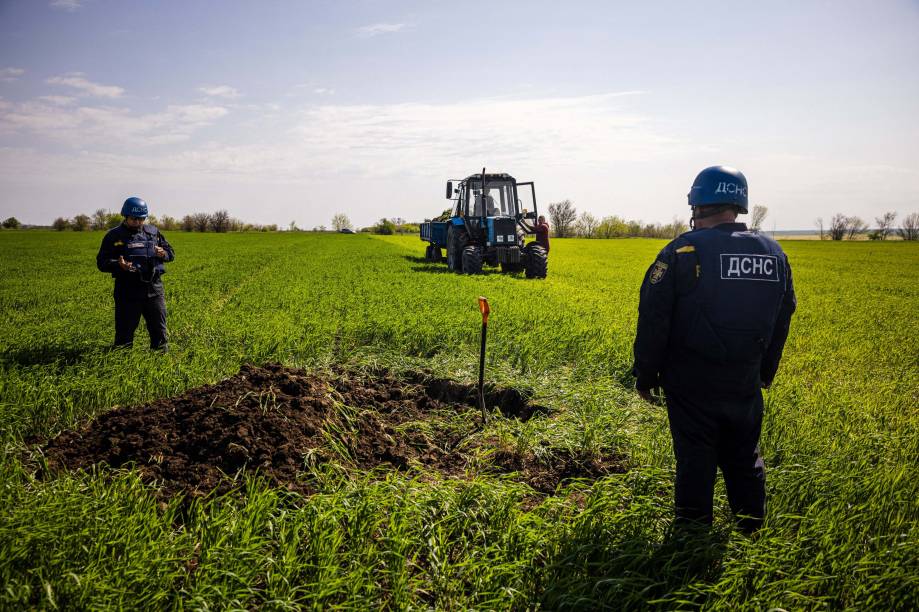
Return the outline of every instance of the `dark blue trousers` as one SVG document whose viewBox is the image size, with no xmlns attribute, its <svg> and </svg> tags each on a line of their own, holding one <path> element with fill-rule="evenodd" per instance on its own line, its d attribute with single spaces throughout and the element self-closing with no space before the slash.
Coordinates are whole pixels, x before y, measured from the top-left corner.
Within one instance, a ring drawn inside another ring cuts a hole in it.
<svg viewBox="0 0 919 612">
<path fill-rule="evenodd" d="M 667 407 L 676 461 L 675 510 L 677 522 L 694 522 L 711 524 L 713 512 L 713 494 L 718 467 L 723 472 L 729 503 L 741 529 L 752 532 L 761 526 L 765 512 L 765 470 L 759 447 L 763 410 L 762 394 L 757 391 L 753 396 L 737 399 L 705 399 L 679 392 L 667 391 Z"/>
<path fill-rule="evenodd" d="M 115 307 L 115 346 L 124 347 L 132 346 L 135 332 L 139 324 L 140 318 L 143 317 L 149 334 L 151 348 L 165 350 L 168 345 L 168 336 L 166 324 L 166 317 L 165 294 L 161 282 L 142 287 L 116 287 L 114 295 Z"/>
</svg>

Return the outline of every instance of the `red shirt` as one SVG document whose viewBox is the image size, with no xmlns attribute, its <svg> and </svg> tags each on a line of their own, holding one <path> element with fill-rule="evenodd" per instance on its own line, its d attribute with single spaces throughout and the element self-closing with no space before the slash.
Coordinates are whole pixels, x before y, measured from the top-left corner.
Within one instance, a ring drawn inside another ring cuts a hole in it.
<svg viewBox="0 0 919 612">
<path fill-rule="evenodd" d="M 535 239 L 536 243 L 543 247 L 548 254 L 549 250 L 549 237 L 550 229 L 548 223 L 543 222 L 543 223 L 537 225 L 535 229 Z"/>
</svg>

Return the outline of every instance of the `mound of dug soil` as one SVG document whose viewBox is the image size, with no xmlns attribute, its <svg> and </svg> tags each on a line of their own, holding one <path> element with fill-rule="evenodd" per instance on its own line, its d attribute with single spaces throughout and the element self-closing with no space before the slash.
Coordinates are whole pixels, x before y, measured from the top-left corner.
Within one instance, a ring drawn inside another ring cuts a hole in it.
<svg viewBox="0 0 919 612">
<path fill-rule="evenodd" d="M 306 493 L 313 492 L 305 466 L 332 462 L 361 470 L 432 468 L 449 475 L 467 475 L 476 446 L 468 442 L 479 421 L 475 387 L 416 373 L 400 378 L 384 371 L 368 375 L 342 371 L 322 375 L 272 364 L 261 367 L 246 364 L 235 377 L 141 406 L 112 409 L 77 431 L 66 431 L 41 447 L 51 470 L 87 468 L 100 462 L 116 468 L 133 463 L 146 481 L 156 481 L 166 493 L 204 494 L 213 490 L 221 493 L 233 487 L 232 477 L 244 471 L 257 471 L 276 485 Z M 616 454 L 586 461 L 564 454 L 555 455 L 548 462 L 498 449 L 487 472 L 514 473 L 541 492 L 552 493 L 561 481 L 573 478 L 594 478 L 624 470 L 624 460 Z M 491 389 L 486 396 L 487 405 L 499 408 L 506 417 L 524 419 L 549 412 L 546 408 L 530 404 L 524 395 L 513 389 Z"/>
</svg>

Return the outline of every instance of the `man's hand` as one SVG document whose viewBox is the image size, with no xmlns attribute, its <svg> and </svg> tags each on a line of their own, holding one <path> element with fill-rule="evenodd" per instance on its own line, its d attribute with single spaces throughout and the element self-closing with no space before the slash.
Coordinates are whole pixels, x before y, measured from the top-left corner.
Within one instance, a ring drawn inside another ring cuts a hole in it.
<svg viewBox="0 0 919 612">
<path fill-rule="evenodd" d="M 133 272 L 135 270 L 133 264 L 133 263 L 126 261 L 123 256 L 119 256 L 118 264 L 123 271 Z"/>
<path fill-rule="evenodd" d="M 637 389 L 639 396 L 644 400 L 650 403 L 655 403 L 655 399 L 651 393 L 651 390 L 645 390 Z"/>
<path fill-rule="evenodd" d="M 155 251 L 155 256 L 161 259 L 165 259 L 167 255 L 165 249 L 159 246 L 155 246 L 154 253 Z"/>
</svg>

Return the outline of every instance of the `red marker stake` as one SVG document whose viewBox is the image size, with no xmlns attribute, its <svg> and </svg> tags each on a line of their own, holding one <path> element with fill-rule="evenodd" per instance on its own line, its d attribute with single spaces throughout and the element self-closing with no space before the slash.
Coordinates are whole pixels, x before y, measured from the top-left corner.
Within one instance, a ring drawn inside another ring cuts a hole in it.
<svg viewBox="0 0 919 612">
<path fill-rule="evenodd" d="M 488 318 L 490 310 L 487 298 L 480 296 L 478 299 L 479 307 L 482 317 L 481 340 L 479 369 L 478 396 L 479 406 L 482 414 L 483 424 L 487 422 L 487 414 L 484 396 L 484 377 L 487 329 Z"/>
</svg>

